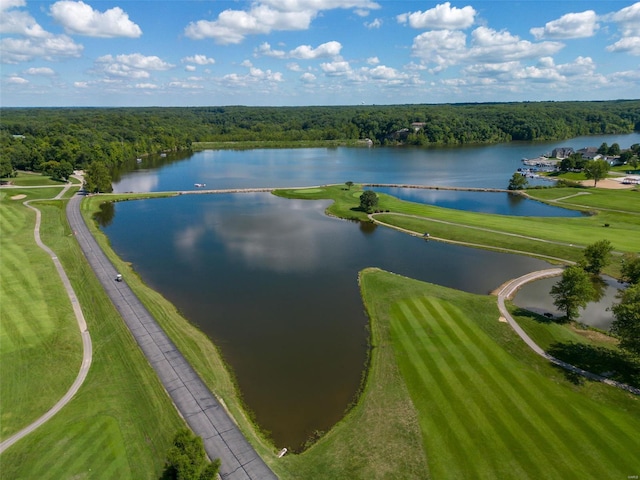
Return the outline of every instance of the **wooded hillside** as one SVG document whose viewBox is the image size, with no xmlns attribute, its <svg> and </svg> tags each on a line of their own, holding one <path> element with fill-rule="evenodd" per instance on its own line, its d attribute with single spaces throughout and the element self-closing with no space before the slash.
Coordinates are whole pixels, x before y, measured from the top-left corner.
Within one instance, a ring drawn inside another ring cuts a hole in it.
<svg viewBox="0 0 640 480">
<path fill-rule="evenodd" d="M 507 142 L 513 140 L 557 140 L 582 135 L 628 133 L 640 129 L 640 100 L 600 102 L 556 102 L 489 104 L 359 106 L 305 107 L 247 107 L 243 106 L 172 108 L 3 108 L 0 112 L 0 161 L 3 166 L 1 174 L 9 167 L 39 171 L 46 162 L 68 162 L 75 168 L 83 168 L 95 161 L 103 162 L 109 167 L 116 167 L 142 155 L 170 151 L 190 150 L 193 142 L 230 142 L 267 141 L 280 142 L 371 139 L 375 145 L 456 145 Z"/>
</svg>

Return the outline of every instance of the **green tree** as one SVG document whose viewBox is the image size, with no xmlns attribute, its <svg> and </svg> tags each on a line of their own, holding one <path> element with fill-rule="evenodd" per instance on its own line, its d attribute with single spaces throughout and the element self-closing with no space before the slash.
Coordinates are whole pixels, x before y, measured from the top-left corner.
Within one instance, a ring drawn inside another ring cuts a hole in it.
<svg viewBox="0 0 640 480">
<path fill-rule="evenodd" d="M 525 175 L 520 174 L 519 172 L 515 172 L 512 176 L 509 182 L 508 190 L 517 190 L 526 189 L 529 184 L 527 179 Z"/>
<path fill-rule="evenodd" d="M 14 171 L 13 167 L 9 158 L 5 156 L 0 156 L 0 178 L 4 178 L 12 176 Z"/>
<path fill-rule="evenodd" d="M 605 142 L 603 142 L 599 148 L 598 147 L 597 153 L 604 155 L 608 154 L 609 147 L 607 143 Z"/>
<path fill-rule="evenodd" d="M 346 182 L 345 183 L 345 184 L 348 188 L 350 190 L 354 183 L 353 181 L 348 181 Z"/>
<path fill-rule="evenodd" d="M 636 284 L 620 292 L 618 296 L 620 303 L 612 305 L 612 310 L 615 318 L 611 327 L 611 331 L 620 337 L 620 347 L 636 354 L 640 356 L 640 284 Z"/>
<path fill-rule="evenodd" d="M 621 272 L 621 280 L 633 284 L 640 284 L 640 257 L 638 254 L 626 253 L 622 257 Z"/>
<path fill-rule="evenodd" d="M 570 322 L 574 320 L 578 317 L 579 309 L 584 308 L 594 295 L 593 286 L 588 273 L 578 266 L 571 266 L 566 268 L 563 272 L 561 280 L 552 287 L 550 293 L 554 299 L 554 305 L 560 310 L 565 313 L 566 320 Z"/>
<path fill-rule="evenodd" d="M 210 463 L 207 459 L 203 444 L 202 438 L 195 435 L 189 428 L 185 428 L 178 431 L 174 438 L 172 447 L 167 451 L 167 458 L 163 475 L 163 480 L 212 480 L 217 476 L 221 461 L 218 459 Z"/>
<path fill-rule="evenodd" d="M 582 261 L 580 262 L 585 271 L 597 275 L 610 263 L 613 246 L 609 240 L 604 239 L 589 245 L 585 248 Z"/>
<path fill-rule="evenodd" d="M 608 155 L 615 156 L 620 155 L 620 151 L 621 151 L 620 147 L 618 143 L 614 143 L 608 148 L 607 153 Z"/>
<path fill-rule="evenodd" d="M 106 166 L 101 162 L 96 161 L 90 164 L 85 171 L 85 188 L 89 193 L 107 192 L 107 193 L 112 191 L 111 181 L 112 182 L 111 176 Z"/>
<path fill-rule="evenodd" d="M 360 208 L 366 212 L 370 212 L 378 203 L 378 197 L 376 193 L 370 190 L 366 190 L 360 197 Z"/>
<path fill-rule="evenodd" d="M 596 186 L 598 181 L 604 178 L 608 172 L 610 167 L 609 163 L 604 160 L 600 159 L 586 162 L 584 168 L 584 172 L 587 179 L 594 179 L 594 187 Z"/>
</svg>

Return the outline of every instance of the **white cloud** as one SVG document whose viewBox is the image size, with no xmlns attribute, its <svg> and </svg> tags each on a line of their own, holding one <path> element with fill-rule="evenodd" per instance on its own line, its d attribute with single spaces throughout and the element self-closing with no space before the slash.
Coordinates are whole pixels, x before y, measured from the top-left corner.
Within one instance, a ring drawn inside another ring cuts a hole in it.
<svg viewBox="0 0 640 480">
<path fill-rule="evenodd" d="M 242 42 L 247 35 L 266 34 L 272 31 L 292 31 L 308 29 L 312 21 L 321 11 L 339 8 L 350 8 L 367 9 L 380 8 L 377 4 L 368 0 L 264 0 L 253 4 L 249 10 L 237 10 L 227 9 L 220 13 L 215 21 L 202 20 L 191 22 L 185 29 L 185 35 L 192 39 L 199 39 L 212 38 L 217 44 L 236 44 Z"/>
<path fill-rule="evenodd" d="M 247 65 L 249 70 L 247 74 L 243 75 L 235 73 L 228 74 L 219 79 L 218 82 L 226 86 L 233 88 L 246 87 L 258 85 L 264 86 L 267 85 L 273 85 L 285 81 L 281 72 L 274 72 L 269 69 L 265 70 L 250 66 L 250 62 L 244 62 L 246 67 Z"/>
<path fill-rule="evenodd" d="M 611 45 L 607 46 L 606 50 L 610 52 L 620 52 L 629 53 L 633 55 L 640 55 L 640 36 L 630 37 L 625 37 Z"/>
<path fill-rule="evenodd" d="M 593 36 L 599 27 L 596 14 L 593 10 L 590 10 L 579 13 L 569 13 L 556 20 L 546 23 L 544 27 L 533 28 L 529 32 L 538 40 L 543 38 L 560 39 L 585 38 Z"/>
<path fill-rule="evenodd" d="M 0 50 L 2 53 L 2 62 L 12 64 L 30 61 L 39 58 L 52 61 L 67 57 L 79 57 L 84 47 L 73 42 L 73 40 L 65 35 L 50 36 L 43 38 L 30 38 L 18 39 L 9 37 L 0 39 Z"/>
<path fill-rule="evenodd" d="M 193 65 L 186 65 L 185 67 L 185 71 L 189 72 L 193 72 L 197 70 L 197 67 Z"/>
<path fill-rule="evenodd" d="M 605 16 L 605 20 L 611 21 L 617 23 L 621 34 L 622 38 L 611 45 L 607 46 L 607 51 L 628 53 L 634 55 L 640 55 L 640 2 L 639 2 L 609 15 Z"/>
<path fill-rule="evenodd" d="M 351 71 L 351 67 L 347 61 L 333 61 L 335 62 L 321 63 L 320 67 L 326 75 L 331 76 L 341 76 L 345 75 Z"/>
<path fill-rule="evenodd" d="M 308 45 L 302 45 L 289 52 L 289 54 L 292 58 L 308 60 L 311 59 L 334 57 L 339 55 L 342 47 L 340 43 L 336 41 L 331 41 L 326 43 L 322 44 L 315 48 Z"/>
<path fill-rule="evenodd" d="M 380 63 L 380 61 L 378 57 L 370 57 L 367 59 L 367 63 L 371 65 L 376 65 Z"/>
<path fill-rule="evenodd" d="M 18 76 L 11 76 L 7 78 L 7 83 L 17 85 L 25 85 L 29 83 L 29 81 L 28 80 Z"/>
<path fill-rule="evenodd" d="M 0 12 L 14 8 L 27 6 L 25 0 L 0 0 Z"/>
<path fill-rule="evenodd" d="M 364 23 L 365 27 L 369 28 L 370 29 L 377 29 L 381 27 L 383 23 L 383 22 L 381 19 L 377 18 L 372 21 L 367 23 L 367 22 Z"/>
<path fill-rule="evenodd" d="M 307 72 L 300 76 L 300 80 L 305 83 L 312 83 L 316 81 L 316 77 L 314 74 Z"/>
<path fill-rule="evenodd" d="M 50 7 L 51 16 L 62 25 L 67 33 L 96 37 L 106 38 L 123 37 L 136 38 L 142 36 L 142 31 L 139 26 L 130 20 L 128 14 L 118 7 L 112 8 L 103 12 L 98 11 L 81 1 L 62 0 L 55 3 Z"/>
<path fill-rule="evenodd" d="M 298 64 L 294 62 L 293 62 L 286 64 L 287 69 L 294 72 L 301 72 L 303 71 L 302 67 Z"/>
<path fill-rule="evenodd" d="M 452 30 L 465 29 L 474 24 L 476 14 L 476 10 L 470 6 L 466 6 L 460 9 L 456 7 L 451 7 L 450 1 L 443 4 L 440 4 L 433 8 L 424 12 L 420 11 L 402 14 L 396 17 L 398 22 L 403 24 L 408 23 L 412 28 L 421 29 L 439 29 Z"/>
<path fill-rule="evenodd" d="M 4 5 L 3 3 L 0 18 L 0 34 L 16 34 L 33 38 L 44 38 L 52 36 L 42 28 L 28 12 L 11 9 L 21 5 Z"/>
<path fill-rule="evenodd" d="M 137 53 L 126 55 L 106 55 L 98 58 L 95 63 L 97 73 L 102 73 L 112 77 L 117 77 L 138 79 L 151 77 L 149 71 L 165 71 L 175 67 L 156 56 L 147 56 Z"/>
<path fill-rule="evenodd" d="M 640 2 L 633 4 L 605 17 L 608 20 L 619 24 L 619 27 L 624 37 L 640 36 Z"/>
<path fill-rule="evenodd" d="M 535 43 L 524 40 L 506 31 L 498 31 L 485 27 L 479 27 L 471 33 L 471 45 L 467 47 L 466 36 L 462 31 L 440 30 L 429 31 L 415 37 L 413 44 L 413 55 L 420 58 L 423 62 L 437 65 L 434 71 L 439 71 L 453 65 L 465 63 L 500 63 L 525 59 L 532 59 L 550 55 L 560 50 L 564 44 L 550 41 Z"/>
<path fill-rule="evenodd" d="M 192 63 L 203 66 L 206 65 L 211 65 L 215 64 L 215 59 L 205 56 L 207 55 L 198 54 L 183 58 L 182 61 L 184 63 Z"/>
<path fill-rule="evenodd" d="M 55 75 L 55 71 L 52 69 L 48 67 L 34 67 L 27 69 L 24 73 L 29 75 L 38 76 L 51 76 Z"/>
<path fill-rule="evenodd" d="M 342 46 L 338 41 L 331 41 L 320 45 L 315 48 L 309 45 L 301 45 L 288 52 L 280 50 L 273 50 L 268 42 L 264 42 L 254 50 L 255 55 L 261 55 L 276 58 L 293 58 L 303 60 L 310 60 L 320 58 L 324 58 L 337 57 L 340 53 Z"/>
<path fill-rule="evenodd" d="M 155 90 L 161 87 L 158 86 L 158 85 L 150 83 L 139 83 L 135 85 L 136 90 L 137 89 Z"/>
</svg>

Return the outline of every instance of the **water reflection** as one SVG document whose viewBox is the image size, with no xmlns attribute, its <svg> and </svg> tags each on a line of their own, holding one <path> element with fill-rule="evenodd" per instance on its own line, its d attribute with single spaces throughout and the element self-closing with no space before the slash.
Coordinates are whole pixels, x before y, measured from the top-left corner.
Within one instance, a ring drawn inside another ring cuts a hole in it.
<svg viewBox="0 0 640 480">
<path fill-rule="evenodd" d="M 621 284 L 611 277 L 603 276 L 595 280 L 596 294 L 597 299 L 590 302 L 584 310 L 580 310 L 578 321 L 590 326 L 596 327 L 605 330 L 609 329 L 614 318 L 612 313 L 609 309 L 613 303 L 617 302 L 616 295 Z M 550 314 L 555 317 L 559 317 L 563 315 L 553 304 L 553 299 L 550 294 L 551 287 L 560 279 L 556 277 L 539 280 L 526 284 L 519 290 L 513 300 L 513 304 L 539 314 Z"/>
<path fill-rule="evenodd" d="M 297 447 L 315 430 L 326 430 L 339 420 L 357 390 L 366 356 L 367 341 L 365 317 L 356 279 L 360 270 L 371 265 L 403 275 L 484 295 L 506 280 L 550 265 L 536 259 L 425 241 L 385 228 L 336 219 L 323 214 L 328 202 L 288 200 L 264 193 L 249 194 L 185 195 L 167 199 L 151 199 L 116 203 L 114 223 L 104 228 L 117 254 L 131 262 L 144 281 L 167 298 L 188 318 L 212 338 L 236 373 L 243 396 L 262 426 L 273 433 L 277 446 Z"/>
</svg>

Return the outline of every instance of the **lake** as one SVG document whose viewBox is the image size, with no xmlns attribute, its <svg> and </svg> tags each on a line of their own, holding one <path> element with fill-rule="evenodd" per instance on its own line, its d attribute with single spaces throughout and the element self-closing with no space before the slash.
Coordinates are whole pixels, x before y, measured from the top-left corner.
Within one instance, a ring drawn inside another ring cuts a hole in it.
<svg viewBox="0 0 640 480">
<path fill-rule="evenodd" d="M 537 259 L 426 241 L 384 228 L 331 218 L 323 213 L 328 203 L 284 199 L 265 193 L 186 195 L 172 198 L 122 202 L 106 208 L 108 220 L 103 228 L 117 254 L 131 263 L 147 284 L 163 294 L 191 321 L 211 337 L 233 369 L 246 402 L 263 428 L 270 431 L 277 447 L 297 448 L 316 430 L 328 430 L 341 417 L 357 391 L 367 353 L 367 323 L 357 286 L 357 272 L 371 265 L 403 275 L 474 293 L 486 294 L 509 279 L 550 265 Z M 509 145 L 452 149 L 332 149 L 207 151 L 152 169 L 141 168 L 123 175 L 114 186 L 116 191 L 192 190 L 194 183 L 206 183 L 208 189 L 314 185 L 347 181 L 493 187 L 504 188 L 523 157 L 535 156 L 551 149 L 553 144 Z M 598 137 L 594 140 L 573 140 L 579 147 L 613 141 L 610 137 Z M 639 141 L 640 134 L 618 141 L 623 148 Z M 464 198 L 469 205 L 482 202 Z M 504 198 L 488 203 L 504 203 Z M 573 145 L 568 140 L 558 145 Z"/>
</svg>

